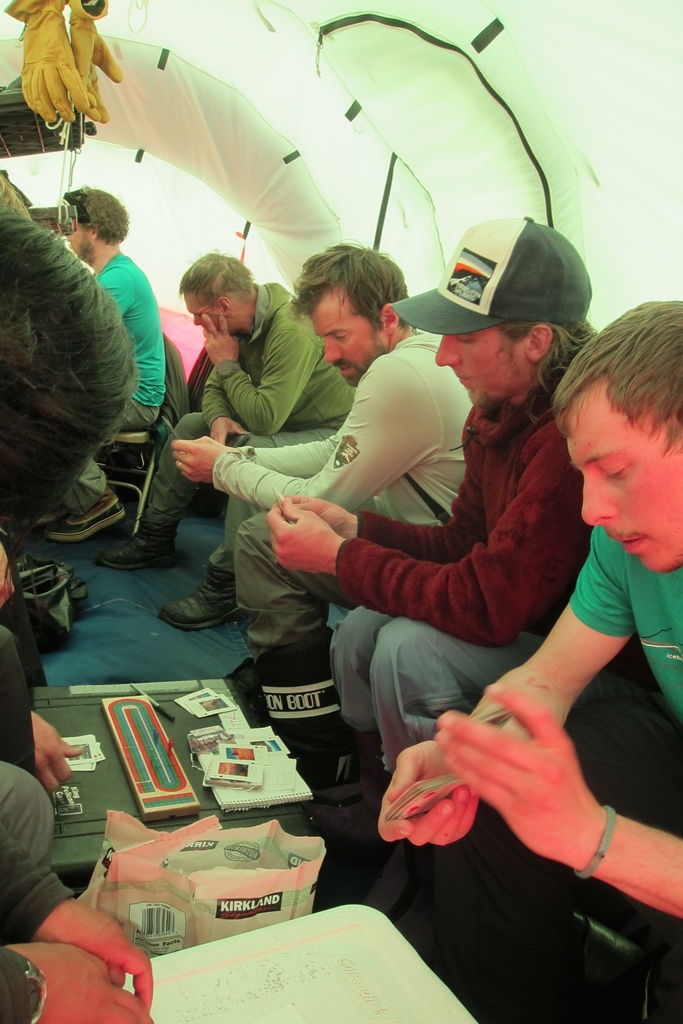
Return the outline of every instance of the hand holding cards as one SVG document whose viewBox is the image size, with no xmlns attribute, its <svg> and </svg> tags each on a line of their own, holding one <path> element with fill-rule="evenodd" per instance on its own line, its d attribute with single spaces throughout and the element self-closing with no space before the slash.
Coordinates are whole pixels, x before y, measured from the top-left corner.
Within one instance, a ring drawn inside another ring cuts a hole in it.
<svg viewBox="0 0 683 1024">
<path fill-rule="evenodd" d="M 283 518 L 287 523 L 292 523 L 292 520 L 288 518 L 285 513 L 284 506 L 284 496 L 277 488 L 273 487 L 273 491 L 276 501 L 276 503 Z"/>
<path fill-rule="evenodd" d="M 100 746 L 99 742 L 93 734 L 73 737 L 65 737 L 63 741 L 74 747 L 81 748 L 81 752 L 76 756 L 66 759 L 69 766 L 72 771 L 94 771 L 98 763 L 105 759 Z"/>
<path fill-rule="evenodd" d="M 461 782 L 455 775 L 445 775 L 435 778 L 421 780 L 410 786 L 390 807 L 385 816 L 388 821 L 413 817 L 427 812 L 441 800 L 446 798 Z"/>
<path fill-rule="evenodd" d="M 448 797 L 462 781 L 455 775 L 447 774 L 442 776 L 418 780 L 406 789 L 391 805 L 385 815 L 387 821 L 409 818 L 424 814 L 442 800 Z M 472 713 L 472 718 L 501 728 L 514 717 L 512 713 L 499 705 L 478 706 Z"/>
</svg>

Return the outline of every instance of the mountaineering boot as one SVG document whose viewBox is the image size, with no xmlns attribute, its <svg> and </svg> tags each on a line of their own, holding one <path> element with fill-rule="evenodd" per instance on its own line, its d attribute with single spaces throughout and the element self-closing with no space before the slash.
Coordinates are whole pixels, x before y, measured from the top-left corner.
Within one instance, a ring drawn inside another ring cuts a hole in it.
<svg viewBox="0 0 683 1024">
<path fill-rule="evenodd" d="M 312 789 L 321 789 L 352 781 L 355 749 L 350 731 L 341 718 L 338 694 L 330 676 L 330 643 L 332 630 L 321 626 L 302 640 L 288 645 L 269 649 L 259 656 L 255 666 L 257 679 L 263 694 L 273 730 L 280 736 L 298 762 L 297 769 Z"/>
<path fill-rule="evenodd" d="M 132 571 L 144 568 L 167 568 L 176 564 L 174 540 L 178 526 L 178 521 L 159 522 L 150 520 L 143 514 L 137 532 L 122 545 L 102 550 L 96 557 L 96 564 L 114 569 Z"/>
<path fill-rule="evenodd" d="M 197 630 L 213 627 L 229 621 L 237 621 L 245 617 L 246 613 L 237 606 L 235 577 L 232 572 L 216 567 L 209 562 L 207 566 L 207 577 L 189 597 L 168 602 L 162 607 L 158 615 L 161 620 L 176 628 L 183 630 Z"/>
</svg>

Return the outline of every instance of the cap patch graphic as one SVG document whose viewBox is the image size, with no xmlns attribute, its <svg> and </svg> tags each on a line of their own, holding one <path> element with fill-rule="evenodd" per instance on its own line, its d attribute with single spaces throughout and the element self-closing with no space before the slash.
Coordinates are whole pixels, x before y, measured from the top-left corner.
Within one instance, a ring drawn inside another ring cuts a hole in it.
<svg viewBox="0 0 683 1024">
<path fill-rule="evenodd" d="M 333 468 L 336 469 L 350 464 L 360 454 L 356 439 L 351 435 L 346 435 L 341 438 L 335 453 Z"/>
<path fill-rule="evenodd" d="M 454 269 L 446 286 L 447 290 L 460 300 L 475 305 L 480 305 L 484 290 L 497 266 L 495 262 L 487 260 L 473 252 L 463 249 L 459 256 Z"/>
</svg>

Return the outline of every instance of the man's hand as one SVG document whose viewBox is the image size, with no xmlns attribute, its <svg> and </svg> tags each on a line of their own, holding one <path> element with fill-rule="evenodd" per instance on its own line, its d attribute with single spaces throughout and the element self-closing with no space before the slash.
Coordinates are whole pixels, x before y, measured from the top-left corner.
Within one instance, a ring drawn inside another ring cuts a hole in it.
<svg viewBox="0 0 683 1024">
<path fill-rule="evenodd" d="M 71 944 L 34 942 L 33 943 L 12 945 L 8 947 L 34 962 L 44 975 L 47 985 L 47 997 L 40 1019 L 41 1024 L 71 1024 L 76 1021 L 80 1024 L 153 1024 L 148 1008 L 133 994 L 123 989 L 121 980 L 114 980 L 102 960 Z"/>
<path fill-rule="evenodd" d="M 210 426 L 210 438 L 223 446 L 228 436 L 233 435 L 244 435 L 248 433 L 246 429 L 234 419 L 226 416 L 219 416 L 214 419 Z"/>
<path fill-rule="evenodd" d="M 497 684 L 487 689 L 487 695 L 511 711 L 529 736 L 522 738 L 506 728 L 501 730 L 455 711 L 448 711 L 438 719 L 436 743 L 449 770 L 459 775 L 467 785 L 502 815 L 513 832 L 534 852 L 576 868 L 585 867 L 597 849 L 605 825 L 605 813 L 585 785 L 573 744 L 560 725 L 552 708 L 540 702 L 527 690 L 508 688 Z"/>
<path fill-rule="evenodd" d="M 126 975 L 132 975 L 134 988 L 140 1009 L 149 1010 L 152 1002 L 153 984 L 151 965 L 147 956 L 127 939 L 120 927 L 113 919 L 73 899 L 65 901 L 49 914 L 34 935 L 34 943 L 59 944 L 66 942 L 83 950 L 102 961 L 113 985 L 122 986 Z M 63 1019 L 82 1021 L 88 1020 L 99 1021 L 107 1018 L 81 1016 L 72 1008 L 72 1015 Z M 134 1021 L 150 1019 L 145 1013 L 129 1017 Z M 38 963 L 32 953 L 26 952 L 26 956 Z M 24 948 L 29 950 L 35 948 L 32 944 Z"/>
<path fill-rule="evenodd" d="M 285 496 L 286 508 L 291 508 L 294 504 L 299 511 L 312 512 L 327 524 L 341 539 L 352 539 L 356 537 L 358 532 L 358 517 L 340 506 L 320 498 L 298 495 Z"/>
<path fill-rule="evenodd" d="M 207 436 L 196 441 L 184 440 L 175 440 L 171 442 L 176 461 L 176 465 L 186 478 L 195 483 L 212 483 L 213 477 L 213 470 L 216 460 L 224 453 L 238 450 L 229 448 Z"/>
<path fill-rule="evenodd" d="M 415 845 L 446 845 L 459 839 L 468 832 L 475 817 L 478 801 L 466 785 L 456 787 L 448 797 L 437 804 L 425 814 L 409 819 L 387 820 L 386 815 L 391 806 L 410 785 L 422 779 L 433 778 L 447 773 L 449 769 L 435 741 L 429 740 L 415 745 L 406 749 L 399 755 L 393 777 L 383 799 L 379 822 L 379 833 L 387 842 L 405 838 Z"/>
<path fill-rule="evenodd" d="M 31 712 L 35 747 L 36 774 L 39 780 L 45 789 L 49 792 L 53 792 L 71 776 L 71 770 L 66 761 L 66 757 L 75 757 L 81 752 L 81 748 L 71 746 L 62 739 L 56 729 L 34 712 Z"/>
<path fill-rule="evenodd" d="M 282 509 L 276 503 L 265 518 L 270 529 L 272 546 L 278 562 L 287 569 L 318 573 L 336 574 L 336 560 L 343 538 L 318 515 L 313 512 L 304 510 L 302 504 L 293 502 L 290 496 L 285 496 Z"/>
<path fill-rule="evenodd" d="M 229 332 L 226 317 L 219 314 L 212 317 L 204 313 L 201 318 L 204 330 L 205 348 L 208 356 L 214 366 L 225 360 L 238 361 L 239 355 L 239 342 Z"/>
</svg>

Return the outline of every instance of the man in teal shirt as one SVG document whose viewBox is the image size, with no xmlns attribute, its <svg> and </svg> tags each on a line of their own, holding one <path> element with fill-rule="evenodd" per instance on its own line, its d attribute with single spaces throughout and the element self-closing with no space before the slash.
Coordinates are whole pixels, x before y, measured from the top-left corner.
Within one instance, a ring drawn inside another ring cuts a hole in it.
<svg viewBox="0 0 683 1024">
<path fill-rule="evenodd" d="M 65 195 L 65 199 L 77 209 L 77 228 L 68 238 L 72 249 L 95 273 L 100 284 L 116 301 L 131 341 L 138 370 L 138 382 L 125 410 L 120 430 L 145 429 L 156 421 L 164 396 L 165 359 L 163 338 L 158 306 L 148 279 L 136 264 L 119 250 L 128 233 L 130 217 L 121 202 L 109 193 L 96 189 L 83 188 Z M 71 489 L 62 500 L 62 507 L 46 533 L 49 539 L 61 542 L 78 542 L 122 519 L 126 512 L 113 490 L 108 486 L 104 473 L 94 460 L 90 460 Z M 106 339 L 92 339 L 95 344 L 106 344 Z"/>
<path fill-rule="evenodd" d="M 450 710 L 440 719 L 436 739 L 402 753 L 379 820 L 384 838 L 436 843 L 434 926 L 439 973 L 481 1024 L 569 1024 L 586 1018 L 583 945 L 573 918 L 577 880 L 593 877 L 623 892 L 653 928 L 666 951 L 650 978 L 647 1019 L 658 1024 L 678 1024 L 683 1018 L 683 574 L 683 403 L 680 382 L 683 363 L 683 302 L 647 302 L 619 318 L 579 353 L 556 392 L 554 411 L 574 464 L 583 476 L 583 518 L 594 527 L 591 550 L 569 604 L 539 651 L 488 689 L 471 718 Z M 631 636 L 637 637 L 658 686 L 573 706 L 586 684 L 623 649 Z M 392 821 L 389 808 L 413 781 L 453 771 L 464 783 L 420 819 Z M 500 729 L 477 720 L 499 705 L 517 718 Z"/>
</svg>

